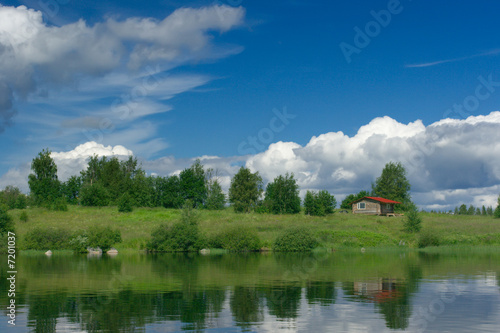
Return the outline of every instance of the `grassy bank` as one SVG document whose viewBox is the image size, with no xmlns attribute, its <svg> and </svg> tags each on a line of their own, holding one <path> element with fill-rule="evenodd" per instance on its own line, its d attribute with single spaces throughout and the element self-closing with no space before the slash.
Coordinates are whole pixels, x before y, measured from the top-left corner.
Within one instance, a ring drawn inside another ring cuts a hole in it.
<svg viewBox="0 0 500 333">
<path fill-rule="evenodd" d="M 364 216 L 338 213 L 323 217 L 313 217 L 302 214 L 286 215 L 256 214 L 258 213 L 243 214 L 235 213 L 230 208 L 222 211 L 199 210 L 199 227 L 202 234 L 208 238 L 225 229 L 237 225 L 243 225 L 255 230 L 263 246 L 270 247 L 275 239 L 286 229 L 300 226 L 307 227 L 317 239 L 320 247 L 333 249 L 359 247 L 418 247 L 419 238 L 423 235 L 430 235 L 436 239 L 440 245 L 500 245 L 500 220 L 486 216 L 459 216 L 423 213 L 422 233 L 418 234 L 409 234 L 403 231 L 403 217 Z M 117 250 L 138 250 L 143 248 L 150 239 L 152 230 L 164 223 L 173 224 L 181 219 L 181 210 L 158 208 L 139 208 L 130 213 L 119 213 L 116 207 L 95 208 L 76 206 L 70 206 L 67 212 L 52 211 L 41 208 L 27 208 L 28 222 L 20 221 L 21 210 L 12 210 L 8 212 L 14 219 L 19 248 L 23 249 L 24 236 L 33 228 L 61 228 L 73 232 L 87 229 L 94 225 L 107 226 L 120 230 L 123 242 L 117 245 Z"/>
</svg>

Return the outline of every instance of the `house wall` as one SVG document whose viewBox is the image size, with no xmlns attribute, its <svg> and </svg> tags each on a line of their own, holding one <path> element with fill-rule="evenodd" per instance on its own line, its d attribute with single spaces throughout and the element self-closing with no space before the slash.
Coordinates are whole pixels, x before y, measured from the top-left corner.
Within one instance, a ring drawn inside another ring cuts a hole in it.
<svg viewBox="0 0 500 333">
<path fill-rule="evenodd" d="M 394 205 L 392 204 L 381 204 L 381 210 L 382 214 L 393 213 L 394 213 Z"/>
<path fill-rule="evenodd" d="M 358 214 L 382 214 L 381 207 L 380 203 L 368 200 L 363 200 L 358 202 L 363 202 L 367 205 L 365 209 L 360 209 L 356 208 L 358 207 L 357 203 L 352 204 L 353 213 Z"/>
</svg>

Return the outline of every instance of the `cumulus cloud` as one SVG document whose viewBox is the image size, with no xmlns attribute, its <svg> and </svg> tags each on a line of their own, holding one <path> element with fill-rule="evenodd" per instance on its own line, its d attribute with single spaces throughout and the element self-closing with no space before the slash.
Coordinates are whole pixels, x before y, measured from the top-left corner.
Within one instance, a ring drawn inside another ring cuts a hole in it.
<svg viewBox="0 0 500 333">
<path fill-rule="evenodd" d="M 277 142 L 270 145 L 266 151 L 253 155 L 225 157 L 211 156 L 198 157 L 206 168 L 216 169 L 225 191 L 229 188 L 231 178 L 242 165 L 260 173 L 266 183 L 271 181 L 277 176 L 286 172 L 294 173 L 302 190 L 313 190 L 328 189 L 341 200 L 347 194 L 370 189 L 371 184 L 380 174 L 385 164 L 391 161 L 404 163 L 412 188 L 412 197 L 421 208 L 447 210 L 463 203 L 478 206 L 495 206 L 500 189 L 500 112 L 493 112 L 484 116 L 472 116 L 464 120 L 445 119 L 426 126 L 419 120 L 406 124 L 400 123 L 389 117 L 376 118 L 366 125 L 362 126 L 353 137 L 340 132 L 332 132 L 312 137 L 306 145 L 290 142 Z M 133 152 L 123 146 L 107 147 L 91 141 L 68 152 L 52 153 L 58 165 L 61 179 L 77 173 L 85 167 L 87 158 L 94 154 L 107 156 L 112 155 L 130 156 Z M 143 160 L 143 167 L 147 172 L 165 176 L 178 173 L 192 164 L 196 158 L 176 159 L 173 155 L 152 160 Z M 0 178 L 0 185 L 18 185 L 27 179 L 27 170 L 16 167 Z"/>
<path fill-rule="evenodd" d="M 228 48 L 223 51 L 217 50 L 211 41 L 211 31 L 224 32 L 242 24 L 245 11 L 240 7 L 236 8 L 223 5 L 199 8 L 182 8 L 175 11 L 163 20 L 156 20 L 149 18 L 130 18 L 124 21 L 118 21 L 111 19 L 91 25 L 82 20 L 62 26 L 49 26 L 43 21 L 42 13 L 23 6 L 11 7 L 0 5 L 0 56 L 2 60 L 0 64 L 0 129 L 1 131 L 13 116 L 12 106 L 15 97 L 24 98 L 46 86 L 77 81 L 86 76 L 102 76 L 123 67 L 124 62 L 130 68 L 139 69 L 149 64 L 163 64 L 167 69 L 194 59 L 220 57 L 233 53 L 240 52 L 240 48 Z"/>
</svg>

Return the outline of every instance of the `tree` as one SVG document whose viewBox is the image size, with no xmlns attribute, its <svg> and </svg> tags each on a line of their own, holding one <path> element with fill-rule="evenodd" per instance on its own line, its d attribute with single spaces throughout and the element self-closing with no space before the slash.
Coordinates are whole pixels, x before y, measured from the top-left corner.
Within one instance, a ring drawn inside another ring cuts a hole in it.
<svg viewBox="0 0 500 333">
<path fill-rule="evenodd" d="M 475 213 L 475 215 L 479 215 L 477 216 L 481 215 L 481 209 L 478 207 L 477 206 Z"/>
<path fill-rule="evenodd" d="M 322 190 L 317 193 L 313 191 L 307 191 L 304 201 L 305 214 L 315 216 L 322 216 L 334 213 L 334 209 L 336 205 L 336 201 L 334 196 L 329 193 L 325 190 Z"/>
<path fill-rule="evenodd" d="M 217 170 L 214 175 L 213 169 L 208 169 L 206 173 L 206 184 L 207 198 L 205 204 L 205 208 L 212 210 L 222 210 L 224 207 L 226 201 L 225 196 L 220 185 Z"/>
<path fill-rule="evenodd" d="M 495 207 L 494 216 L 496 218 L 500 218 L 500 195 L 497 200 L 498 203 L 496 209 Z"/>
<path fill-rule="evenodd" d="M 109 205 L 109 195 L 106 189 L 99 181 L 91 185 L 89 184 L 83 186 L 81 190 L 81 204 L 85 206 L 94 206 L 101 207 Z"/>
<path fill-rule="evenodd" d="M 264 199 L 273 214 L 295 214 L 300 212 L 300 206 L 299 187 L 294 178 L 293 172 L 290 176 L 287 172 L 284 176 L 281 175 L 275 178 L 273 182 L 268 184 L 266 188 L 265 199 Z"/>
<path fill-rule="evenodd" d="M 373 195 L 401 202 L 401 205 L 396 205 L 396 207 L 405 210 L 409 209 L 411 204 L 411 199 L 410 192 L 411 186 L 406 176 L 406 170 L 400 162 L 397 163 L 389 162 L 385 166 L 380 177 L 377 178 L 374 184 L 372 184 L 372 191 Z"/>
<path fill-rule="evenodd" d="M 184 201 L 180 193 L 180 180 L 178 175 L 174 175 L 165 179 L 165 182 L 161 184 L 162 200 L 163 206 L 166 208 L 181 208 Z"/>
<path fill-rule="evenodd" d="M 10 209 L 22 209 L 26 208 L 27 202 L 27 198 L 17 187 L 8 185 L 3 191 L 0 191 L 0 204 L 4 204 Z"/>
<path fill-rule="evenodd" d="M 482 206 L 481 215 L 486 216 L 487 214 L 485 206 L 484 205 Z"/>
<path fill-rule="evenodd" d="M 4 206 L 0 205 L 0 236 L 1 236 L 5 234 L 10 231 L 14 231 L 14 224 L 12 218 L 7 212 L 7 208 Z"/>
<path fill-rule="evenodd" d="M 418 232 L 421 230 L 421 226 L 422 220 L 419 214 L 418 209 L 415 205 L 411 205 L 408 210 L 405 217 L 404 222 L 404 227 L 405 231 L 410 233 L 414 232 Z"/>
<path fill-rule="evenodd" d="M 458 210 L 458 214 L 461 215 L 467 215 L 468 211 L 467 210 L 467 206 L 464 204 L 462 204 L 459 208 Z"/>
<path fill-rule="evenodd" d="M 262 179 L 258 173 L 259 172 L 252 173 L 248 168 L 242 167 L 240 169 L 231 180 L 231 184 L 229 190 L 229 200 L 236 212 L 250 212 L 255 208 L 260 197 L 263 191 Z"/>
<path fill-rule="evenodd" d="M 363 190 L 356 194 L 350 194 L 345 197 L 341 204 L 340 208 L 342 209 L 351 210 L 352 208 L 351 203 L 357 200 L 370 195 L 368 191 L 365 191 Z"/>
<path fill-rule="evenodd" d="M 487 215 L 489 216 L 493 216 L 493 210 L 492 206 L 489 206 L 487 209 Z"/>
<path fill-rule="evenodd" d="M 475 211 L 475 209 L 473 205 L 470 205 L 467 211 L 467 215 L 474 215 Z"/>
<path fill-rule="evenodd" d="M 78 200 L 80 195 L 80 191 L 82 186 L 82 180 L 81 176 L 71 176 L 67 181 L 62 183 L 61 186 L 61 191 L 66 200 L 69 204 L 78 204 Z"/>
<path fill-rule="evenodd" d="M 202 207 L 206 199 L 207 195 L 205 184 L 205 172 L 202 164 L 198 158 L 193 165 L 189 168 L 182 171 L 179 176 L 180 182 L 180 190 L 182 201 L 191 200 L 195 207 Z"/>
<path fill-rule="evenodd" d="M 56 198 L 60 197 L 60 183 L 57 176 L 57 167 L 50 155 L 51 151 L 47 149 L 44 149 L 32 160 L 31 169 L 34 173 L 29 175 L 28 180 L 30 190 L 36 205 L 41 206 L 50 206 Z"/>
</svg>

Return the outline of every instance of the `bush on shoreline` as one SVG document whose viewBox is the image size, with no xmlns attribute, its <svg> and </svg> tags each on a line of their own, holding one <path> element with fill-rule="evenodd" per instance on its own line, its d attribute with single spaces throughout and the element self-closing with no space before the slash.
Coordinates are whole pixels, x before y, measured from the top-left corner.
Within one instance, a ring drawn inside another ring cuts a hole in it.
<svg viewBox="0 0 500 333">
<path fill-rule="evenodd" d="M 260 250 L 261 246 L 261 242 L 256 232 L 252 229 L 246 226 L 233 226 L 228 228 L 228 229 L 217 234 L 208 241 L 208 246 L 212 248 L 220 248 L 228 250 L 234 252 L 247 252 L 256 251 Z"/>
<path fill-rule="evenodd" d="M 298 228 L 292 228 L 283 232 L 280 236 L 277 237 L 273 245 L 273 251 L 282 252 L 297 252 L 310 251 L 318 246 L 318 242 L 309 230 L 305 228 L 300 227 Z"/>
</svg>

